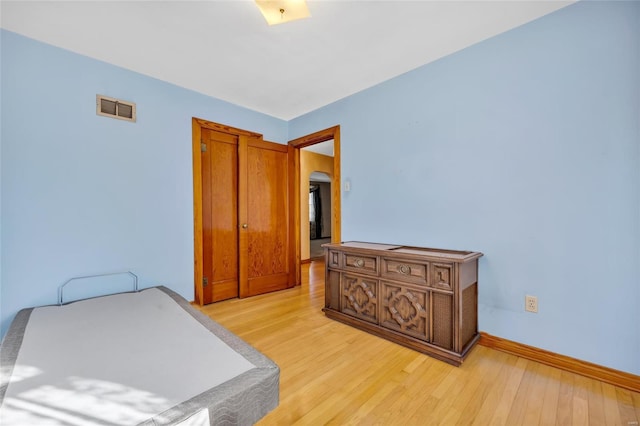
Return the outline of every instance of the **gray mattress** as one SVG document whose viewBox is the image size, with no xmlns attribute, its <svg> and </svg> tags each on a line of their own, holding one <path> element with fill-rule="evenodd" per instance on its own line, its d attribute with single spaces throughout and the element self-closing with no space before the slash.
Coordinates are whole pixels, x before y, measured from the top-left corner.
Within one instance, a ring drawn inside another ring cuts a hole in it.
<svg viewBox="0 0 640 426">
<path fill-rule="evenodd" d="M 184 298 L 164 287 L 155 287 L 138 292 L 118 294 L 84 300 L 61 306 L 47 306 L 22 310 L 18 313 L 1 345 L 0 420 L 1 425 L 127 425 L 132 424 L 155 425 L 248 425 L 254 423 L 279 404 L 279 369 L 276 364 L 233 334 L 195 309 Z"/>
</svg>

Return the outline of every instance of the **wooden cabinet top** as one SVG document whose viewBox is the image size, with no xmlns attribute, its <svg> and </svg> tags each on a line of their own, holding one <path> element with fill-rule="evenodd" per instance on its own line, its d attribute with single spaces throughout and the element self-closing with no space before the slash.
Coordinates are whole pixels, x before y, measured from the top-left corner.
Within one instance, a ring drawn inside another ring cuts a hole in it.
<svg viewBox="0 0 640 426">
<path fill-rule="evenodd" d="M 351 242 L 333 243 L 325 244 L 321 246 L 330 250 L 355 252 L 364 254 L 379 255 L 390 257 L 397 257 L 451 262 L 464 263 L 477 259 L 484 255 L 479 252 L 450 250 L 442 249 L 394 245 L 376 243 L 349 241 Z"/>
</svg>

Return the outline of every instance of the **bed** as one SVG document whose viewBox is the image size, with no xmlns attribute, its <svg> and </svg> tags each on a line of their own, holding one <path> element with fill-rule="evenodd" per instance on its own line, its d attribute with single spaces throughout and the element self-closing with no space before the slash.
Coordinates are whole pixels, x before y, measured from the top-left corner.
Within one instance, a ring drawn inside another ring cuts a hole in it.
<svg viewBox="0 0 640 426">
<path fill-rule="evenodd" d="M 230 332 L 195 309 L 182 297 L 165 287 L 154 287 L 145 290 L 114 294 L 62 304 L 62 291 L 59 305 L 24 309 L 17 314 L 1 344 L 0 422 L 3 426 L 18 425 L 184 425 L 253 424 L 279 404 L 279 368 L 275 363 Z"/>
</svg>

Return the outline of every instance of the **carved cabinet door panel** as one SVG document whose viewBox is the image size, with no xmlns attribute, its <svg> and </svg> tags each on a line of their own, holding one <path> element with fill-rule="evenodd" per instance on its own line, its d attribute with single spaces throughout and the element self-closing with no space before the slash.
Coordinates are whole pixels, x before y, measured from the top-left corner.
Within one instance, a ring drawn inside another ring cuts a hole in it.
<svg viewBox="0 0 640 426">
<path fill-rule="evenodd" d="M 354 275 L 344 273 L 341 276 L 341 311 L 346 314 L 374 323 L 378 323 L 378 311 L 377 296 L 379 283 L 377 279 L 373 278 Z"/>
<path fill-rule="evenodd" d="M 393 283 L 381 281 L 381 298 L 382 304 L 381 308 L 380 323 L 384 327 L 396 330 L 404 334 L 409 335 L 427 341 L 429 340 L 429 304 L 430 292 L 417 286 L 409 286 L 398 283 Z"/>
</svg>

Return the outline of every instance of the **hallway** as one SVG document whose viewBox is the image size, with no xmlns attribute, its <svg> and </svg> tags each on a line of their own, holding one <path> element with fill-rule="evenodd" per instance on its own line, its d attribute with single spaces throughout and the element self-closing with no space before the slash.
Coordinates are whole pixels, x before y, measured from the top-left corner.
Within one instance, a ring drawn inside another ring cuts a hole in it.
<svg viewBox="0 0 640 426">
<path fill-rule="evenodd" d="M 324 249 L 320 245 L 325 244 L 331 242 L 331 238 L 329 237 L 330 238 L 314 239 L 310 240 L 310 259 L 316 259 L 316 258 L 324 256 Z"/>
</svg>

